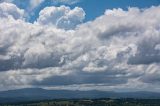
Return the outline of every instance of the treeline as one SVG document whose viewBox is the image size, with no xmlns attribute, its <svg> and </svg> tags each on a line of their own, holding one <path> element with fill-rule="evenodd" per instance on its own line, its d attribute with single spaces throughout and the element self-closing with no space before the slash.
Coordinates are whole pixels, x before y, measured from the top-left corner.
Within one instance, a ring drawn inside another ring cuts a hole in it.
<svg viewBox="0 0 160 106">
<path fill-rule="evenodd" d="M 77 99 L 72 99 L 70 100 L 48 100 L 36 102 L 29 102 L 21 103 L 5 104 L 0 104 L 0 106 L 160 106 L 160 99 L 81 99 L 75 100 Z"/>
</svg>

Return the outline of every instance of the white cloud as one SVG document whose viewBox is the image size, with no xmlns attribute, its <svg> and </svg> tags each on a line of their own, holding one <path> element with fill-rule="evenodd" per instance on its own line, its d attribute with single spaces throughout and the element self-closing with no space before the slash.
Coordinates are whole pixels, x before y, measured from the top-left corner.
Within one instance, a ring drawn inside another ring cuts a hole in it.
<svg viewBox="0 0 160 106">
<path fill-rule="evenodd" d="M 43 8 L 43 5 L 40 5 L 45 2 L 49 2 L 51 6 L 52 5 L 62 4 L 65 5 L 63 4 L 71 5 L 76 3 L 80 1 L 78 0 L 47 0 L 49 1 L 41 0 L 0 0 L 0 3 L 4 3 L 4 2 L 8 3 L 12 3 L 16 5 L 16 6 L 21 8 L 24 9 L 25 13 L 25 15 L 24 15 L 26 20 L 28 21 L 32 20 L 32 16 L 33 18 L 36 14 L 37 16 L 37 10 L 40 10 L 37 8 Z M 62 19 L 65 21 L 63 21 L 64 23 L 69 22 L 68 19 Z"/>
<path fill-rule="evenodd" d="M 3 2 L 5 3 L 0 3 L 0 17 L 2 18 L 6 18 L 11 17 L 15 19 L 22 19 L 24 14 L 24 10 L 17 8 L 16 5 L 9 3 L 7 3 Z"/>
<path fill-rule="evenodd" d="M 37 21 L 39 24 L 44 25 L 49 25 L 54 26 L 58 28 L 71 29 L 75 28 L 76 26 L 77 25 L 81 23 L 85 17 L 85 13 L 83 9 L 78 7 L 75 7 L 75 8 L 71 10 L 70 7 L 63 6 L 57 7 L 51 6 L 53 7 L 47 7 L 40 11 L 38 20 Z"/>
<path fill-rule="evenodd" d="M 76 16 L 78 20 L 83 20 L 84 17 L 81 13 L 82 8 L 76 8 L 72 10 L 68 7 L 62 6 L 60 7 L 48 7 L 41 11 L 38 21 L 40 24 L 36 23 L 32 24 L 19 19 L 17 21 L 11 13 L 12 18 L 1 16 L 0 25 L 0 72 L 0 90 L 15 88 L 20 88 L 28 86 L 43 86 L 44 88 L 49 86 L 57 88 L 62 85 L 66 89 L 71 89 L 72 86 L 76 85 L 74 89 L 85 89 L 112 90 L 124 90 L 150 90 L 150 87 L 154 91 L 160 88 L 159 84 L 160 82 L 159 76 L 160 54 L 159 48 L 160 38 L 160 28 L 159 24 L 160 14 L 159 16 L 160 7 L 152 7 L 147 9 L 141 10 L 137 8 L 129 8 L 129 10 L 125 11 L 121 9 L 107 10 L 105 14 L 97 18 L 96 20 L 81 24 L 73 30 L 64 30 L 60 27 L 56 28 L 55 24 L 59 18 L 67 17 L 72 24 Z M 8 11 L 4 11 L 2 7 L 3 14 L 8 14 Z M 71 16 L 74 19 L 70 19 Z M 151 86 L 150 83 L 154 84 Z"/>
<path fill-rule="evenodd" d="M 0 2 L 5 2 L 14 3 L 16 5 L 20 5 L 18 4 L 25 5 L 32 10 L 33 9 L 40 5 L 44 0 L 29 0 L 25 1 L 19 0 L 1 0 Z"/>
</svg>

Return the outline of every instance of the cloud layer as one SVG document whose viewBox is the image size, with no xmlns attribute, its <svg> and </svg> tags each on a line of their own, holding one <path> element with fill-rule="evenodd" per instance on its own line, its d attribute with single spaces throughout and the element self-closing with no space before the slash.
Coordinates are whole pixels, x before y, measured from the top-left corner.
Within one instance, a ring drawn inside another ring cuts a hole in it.
<svg viewBox="0 0 160 106">
<path fill-rule="evenodd" d="M 49 89 L 58 89 L 61 87 L 64 89 L 72 89 L 88 90 L 92 89 L 105 90 L 144 90 L 159 91 L 160 87 L 160 70 L 159 72 L 160 64 L 160 12 L 160 8 L 159 6 L 141 10 L 137 8 L 130 8 L 126 11 L 120 9 L 106 10 L 105 14 L 92 21 L 81 24 L 79 23 L 84 19 L 85 13 L 82 9 L 78 7 L 71 9 L 65 6 L 57 7 L 48 7 L 41 10 L 40 15 L 36 22 L 32 23 L 29 23 L 23 20 L 23 11 L 10 3 L 1 3 L 0 6 L 0 60 L 0 90 L 28 87 L 41 87 Z"/>
</svg>

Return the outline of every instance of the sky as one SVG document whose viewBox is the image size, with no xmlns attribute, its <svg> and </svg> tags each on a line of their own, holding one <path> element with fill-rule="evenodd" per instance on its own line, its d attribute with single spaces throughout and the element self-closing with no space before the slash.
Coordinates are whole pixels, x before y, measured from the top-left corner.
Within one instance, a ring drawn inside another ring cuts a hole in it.
<svg viewBox="0 0 160 106">
<path fill-rule="evenodd" d="M 160 92 L 160 22 L 160 0 L 80 0 L 0 0 L 0 91 L 27 88 L 40 88 L 52 90 L 62 89 L 63 90 L 83 90 L 87 91 L 89 90 L 112 91 L 122 92 L 145 91 Z"/>
</svg>

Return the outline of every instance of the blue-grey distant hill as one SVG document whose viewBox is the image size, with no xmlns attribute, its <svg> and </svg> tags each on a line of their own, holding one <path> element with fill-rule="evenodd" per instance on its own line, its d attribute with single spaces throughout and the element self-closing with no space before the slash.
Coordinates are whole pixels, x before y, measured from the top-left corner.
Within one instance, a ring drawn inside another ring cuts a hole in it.
<svg viewBox="0 0 160 106">
<path fill-rule="evenodd" d="M 160 93 L 150 92 L 121 92 L 103 91 L 98 91 L 94 90 L 88 91 L 78 91 L 60 90 L 47 90 L 39 88 L 28 88 L 26 89 L 20 89 L 16 90 L 4 91 L 0 92 L 0 103 L 4 103 L 19 102 L 33 101 L 40 100 L 60 99 L 74 99 L 85 98 L 89 99 L 104 98 L 129 98 L 146 99 L 160 99 Z"/>
</svg>

